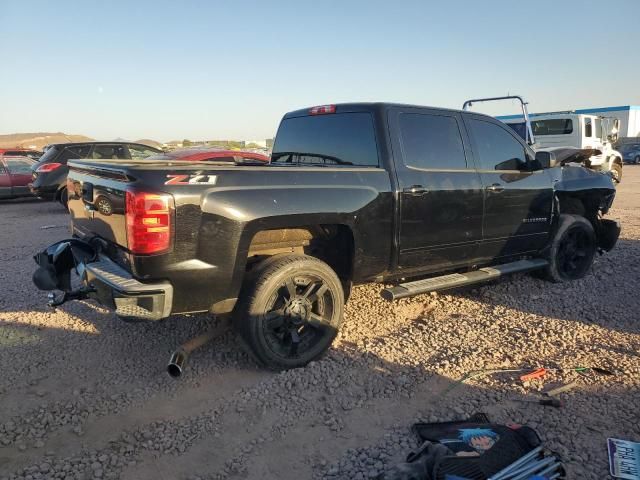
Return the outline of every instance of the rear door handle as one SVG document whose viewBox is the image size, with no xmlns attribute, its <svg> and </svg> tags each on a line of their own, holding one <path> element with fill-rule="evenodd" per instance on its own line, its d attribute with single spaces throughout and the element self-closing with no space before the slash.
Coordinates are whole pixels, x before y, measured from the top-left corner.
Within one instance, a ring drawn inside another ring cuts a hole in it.
<svg viewBox="0 0 640 480">
<path fill-rule="evenodd" d="M 421 185 L 413 185 L 409 187 L 405 187 L 403 190 L 403 194 L 404 193 L 416 196 L 421 196 L 429 193 L 428 189 Z"/>
<path fill-rule="evenodd" d="M 501 184 L 495 183 L 491 185 L 486 187 L 486 191 L 487 190 L 494 193 L 499 193 L 503 191 L 504 191 L 504 187 Z"/>
</svg>

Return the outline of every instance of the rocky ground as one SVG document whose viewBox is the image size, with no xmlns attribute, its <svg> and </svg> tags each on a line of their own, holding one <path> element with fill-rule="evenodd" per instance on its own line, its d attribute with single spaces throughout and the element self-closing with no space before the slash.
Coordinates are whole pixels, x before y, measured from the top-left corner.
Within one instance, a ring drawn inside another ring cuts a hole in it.
<svg viewBox="0 0 640 480">
<path fill-rule="evenodd" d="M 45 295 L 31 286 L 32 253 L 67 234 L 68 217 L 58 205 L 30 200 L 0 202 L 0 352 L 0 479 L 216 479 L 220 478 L 339 479 L 376 478 L 416 445 L 409 428 L 413 422 L 463 418 L 475 412 L 485 412 L 495 423 L 512 421 L 536 427 L 548 447 L 562 455 L 574 479 L 607 479 L 606 438 L 613 437 L 640 441 L 640 336 L 638 284 L 640 279 L 640 167 L 628 166 L 610 217 L 623 221 L 623 237 L 614 252 L 598 258 L 589 277 L 567 285 L 553 285 L 526 275 L 460 293 L 425 295 L 388 304 L 379 297 L 380 285 L 367 285 L 356 288 L 348 305 L 345 322 L 333 349 L 321 360 L 301 369 L 280 373 L 261 371 L 244 353 L 231 331 L 194 354 L 184 376 L 176 381 L 166 376 L 165 365 L 174 346 L 207 328 L 207 316 L 176 317 L 157 324 L 125 324 L 91 302 L 73 302 L 53 312 L 45 307 Z M 562 396 L 566 407 L 557 409 L 517 401 L 553 384 L 578 380 L 578 387 Z M 551 368 L 546 380 L 523 384 L 516 373 L 496 374 L 458 382 L 464 375 L 479 369 L 533 367 Z M 599 366 L 616 372 L 615 376 L 575 373 L 577 366 Z"/>
</svg>

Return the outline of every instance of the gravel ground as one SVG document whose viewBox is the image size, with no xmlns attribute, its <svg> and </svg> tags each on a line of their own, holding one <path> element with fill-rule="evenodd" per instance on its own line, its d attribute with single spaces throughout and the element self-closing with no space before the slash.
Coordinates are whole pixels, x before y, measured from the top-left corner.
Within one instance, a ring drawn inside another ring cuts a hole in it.
<svg viewBox="0 0 640 480">
<path fill-rule="evenodd" d="M 637 286 L 640 275 L 640 167 L 628 166 L 610 217 L 622 220 L 624 233 L 615 251 L 597 259 L 592 274 L 578 282 L 559 286 L 521 274 L 499 283 L 452 294 L 431 294 L 387 304 L 379 296 L 380 286 L 364 285 L 354 290 L 339 337 L 329 355 L 305 368 L 278 374 L 262 371 L 245 355 L 231 332 L 194 354 L 185 375 L 177 382 L 166 375 L 164 367 L 174 346 L 205 329 L 211 320 L 205 316 L 176 317 L 157 324 L 125 324 L 91 302 L 72 302 L 53 312 L 45 307 L 45 295 L 31 285 L 32 255 L 43 246 L 66 236 L 68 217 L 58 205 L 31 200 L 0 202 L 0 258 L 2 262 L 0 304 L 0 479 L 216 479 L 220 478 L 341 479 L 374 478 L 416 446 L 408 427 L 418 420 L 436 421 L 462 418 L 481 410 L 496 422 L 516 421 L 536 428 L 548 446 L 563 456 L 573 479 L 607 479 L 606 437 L 640 440 L 640 331 Z M 478 369 L 540 366 L 553 369 L 545 380 L 522 384 L 515 374 L 498 374 L 457 383 L 464 374 Z M 516 401 L 554 384 L 578 380 L 579 387 L 561 396 L 566 406 L 560 410 Z M 599 366 L 619 372 L 617 376 L 578 375 L 572 367 Z"/>
</svg>

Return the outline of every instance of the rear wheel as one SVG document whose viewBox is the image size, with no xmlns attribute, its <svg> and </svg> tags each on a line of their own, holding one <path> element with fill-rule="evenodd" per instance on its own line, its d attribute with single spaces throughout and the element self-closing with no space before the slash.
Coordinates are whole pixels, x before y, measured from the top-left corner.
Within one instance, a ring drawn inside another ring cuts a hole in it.
<svg viewBox="0 0 640 480">
<path fill-rule="evenodd" d="M 561 282 L 583 278 L 588 272 L 593 262 L 597 247 L 597 242 L 595 232 L 590 222 L 583 217 L 577 215 L 561 214 L 558 229 L 552 242 L 549 258 L 549 265 L 546 269 L 546 278 L 554 282 Z"/>
<path fill-rule="evenodd" d="M 637 155 L 634 159 L 634 163 L 636 164 L 640 164 L 640 155 Z"/>
<path fill-rule="evenodd" d="M 265 261 L 246 283 L 234 313 L 234 323 L 240 335 L 258 361 L 265 366 L 275 369 L 286 369 L 300 367 L 319 357 L 328 349 L 335 337 L 343 318 L 344 294 L 340 281 L 334 271 L 325 263 L 313 257 L 302 255 L 279 255 Z"/>
<path fill-rule="evenodd" d="M 68 192 L 66 188 L 66 187 L 62 189 L 61 190 L 59 194 L 59 202 L 66 208 L 64 209 L 68 208 Z"/>
</svg>

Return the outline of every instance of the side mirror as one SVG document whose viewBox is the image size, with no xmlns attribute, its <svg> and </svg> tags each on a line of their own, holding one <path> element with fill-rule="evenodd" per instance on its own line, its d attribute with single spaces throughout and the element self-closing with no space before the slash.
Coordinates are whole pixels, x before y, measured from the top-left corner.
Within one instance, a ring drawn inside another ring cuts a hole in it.
<svg viewBox="0 0 640 480">
<path fill-rule="evenodd" d="M 535 158 L 534 162 L 539 169 L 546 169 L 554 167 L 556 164 L 556 160 L 555 156 L 552 152 L 548 151 L 536 151 Z"/>
</svg>

